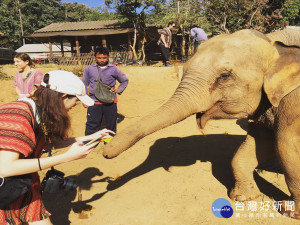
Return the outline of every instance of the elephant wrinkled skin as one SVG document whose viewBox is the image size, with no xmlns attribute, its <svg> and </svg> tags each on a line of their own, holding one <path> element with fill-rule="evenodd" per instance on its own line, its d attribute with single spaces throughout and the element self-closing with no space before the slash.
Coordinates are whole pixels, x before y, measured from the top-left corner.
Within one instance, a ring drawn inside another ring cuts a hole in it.
<svg viewBox="0 0 300 225">
<path fill-rule="evenodd" d="M 300 159 L 300 44 L 300 30 L 286 29 L 265 35 L 255 30 L 242 30 L 232 34 L 222 35 L 217 36 L 201 44 L 197 52 L 185 65 L 182 80 L 172 97 L 158 109 L 118 134 L 114 138 L 104 149 L 103 154 L 107 158 L 113 158 L 126 150 L 140 139 L 149 134 L 180 121 L 196 113 L 196 121 L 200 128 L 204 128 L 207 121 L 213 119 L 232 119 L 249 118 L 249 127 L 246 139 L 237 151 L 232 161 L 233 174 L 236 181 L 234 189 L 230 192 L 230 199 L 244 201 L 258 198 L 260 192 L 253 178 L 254 169 L 269 158 L 275 152 L 282 165 L 288 187 L 295 202 L 295 214 L 290 216 L 300 219 L 300 175 L 299 171 Z"/>
</svg>

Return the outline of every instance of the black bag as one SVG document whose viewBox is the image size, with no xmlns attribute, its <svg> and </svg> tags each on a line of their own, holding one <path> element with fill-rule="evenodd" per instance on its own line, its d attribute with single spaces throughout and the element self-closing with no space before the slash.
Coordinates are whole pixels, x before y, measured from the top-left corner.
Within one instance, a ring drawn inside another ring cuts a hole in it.
<svg viewBox="0 0 300 225">
<path fill-rule="evenodd" d="M 96 82 L 95 92 L 94 94 L 97 99 L 101 102 L 106 103 L 113 103 L 115 99 L 116 95 L 115 93 L 110 91 L 111 87 L 108 85 L 103 83 L 100 76 L 99 71 L 97 66 L 96 68 L 98 75 Z"/>
<path fill-rule="evenodd" d="M 32 174 L 28 174 L 24 175 L 16 176 L 4 178 L 0 177 L 0 209 L 4 209 L 11 203 L 27 192 L 30 188 L 33 183 Z"/>
</svg>

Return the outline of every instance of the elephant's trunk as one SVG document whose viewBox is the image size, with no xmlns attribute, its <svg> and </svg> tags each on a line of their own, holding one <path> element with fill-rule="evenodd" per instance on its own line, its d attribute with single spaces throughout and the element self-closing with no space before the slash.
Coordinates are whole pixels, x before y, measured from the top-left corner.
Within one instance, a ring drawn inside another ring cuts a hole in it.
<svg viewBox="0 0 300 225">
<path fill-rule="evenodd" d="M 206 104 L 202 104 L 203 109 L 197 108 L 195 103 L 192 99 L 196 98 L 192 96 L 196 94 L 191 91 L 187 92 L 186 85 L 183 81 L 174 94 L 166 103 L 156 110 L 143 118 L 137 122 L 134 126 L 132 125 L 126 128 L 115 136 L 110 143 L 106 145 L 104 149 L 103 156 L 107 158 L 111 158 L 115 157 L 132 146 L 139 140 L 147 135 L 171 125 L 180 121 L 195 113 L 206 110 L 208 106 L 205 107 Z"/>
</svg>

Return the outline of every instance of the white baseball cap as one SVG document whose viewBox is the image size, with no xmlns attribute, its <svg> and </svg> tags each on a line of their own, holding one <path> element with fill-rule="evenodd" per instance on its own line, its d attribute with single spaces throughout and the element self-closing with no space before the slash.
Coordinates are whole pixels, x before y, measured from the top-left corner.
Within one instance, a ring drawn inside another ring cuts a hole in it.
<svg viewBox="0 0 300 225">
<path fill-rule="evenodd" d="M 41 85 L 55 91 L 66 94 L 75 96 L 83 103 L 88 106 L 90 106 L 94 105 L 94 100 L 89 97 L 86 93 L 86 89 L 83 83 L 78 76 L 77 76 L 71 72 L 60 70 L 55 70 L 57 71 L 52 71 L 48 72 L 49 76 L 49 80 L 48 84 L 42 82 Z"/>
</svg>

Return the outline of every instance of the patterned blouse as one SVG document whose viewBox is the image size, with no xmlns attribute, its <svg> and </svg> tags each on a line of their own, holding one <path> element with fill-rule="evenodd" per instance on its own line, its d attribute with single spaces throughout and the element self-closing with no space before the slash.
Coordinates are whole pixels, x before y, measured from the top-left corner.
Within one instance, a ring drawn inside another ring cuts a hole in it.
<svg viewBox="0 0 300 225">
<path fill-rule="evenodd" d="M 30 70 L 27 74 L 26 78 L 23 79 L 22 77 L 22 73 L 21 72 L 17 72 L 15 75 L 14 81 L 14 85 L 20 89 L 22 95 L 23 94 L 27 94 L 31 93 L 34 89 L 35 84 L 36 85 L 39 86 L 42 81 L 43 77 L 43 75 L 40 71 L 36 70 Z"/>
<path fill-rule="evenodd" d="M 17 152 L 20 154 L 20 158 L 28 158 L 30 154 L 34 152 L 35 158 L 41 157 L 42 150 L 45 146 L 43 134 L 38 128 L 35 134 L 33 127 L 34 127 L 34 119 L 31 105 L 29 103 L 20 101 L 15 101 L 0 106 L 0 151 L 5 150 Z M 43 220 L 49 217 L 50 213 L 46 211 L 42 201 L 41 192 L 41 186 L 38 173 L 36 172 L 32 174 L 33 180 L 33 184 L 29 191 L 12 203 L 5 209 L 0 211 L 0 225 L 7 225 L 5 224 L 17 225 L 25 223 Z"/>
<path fill-rule="evenodd" d="M 167 28 L 163 28 L 160 33 L 162 36 L 163 34 L 165 38 L 166 46 L 164 47 L 169 48 L 170 48 L 172 43 L 172 34 L 171 30 Z M 163 44 L 164 46 L 164 43 L 162 42 L 161 35 L 157 43 L 158 45 Z"/>
</svg>

